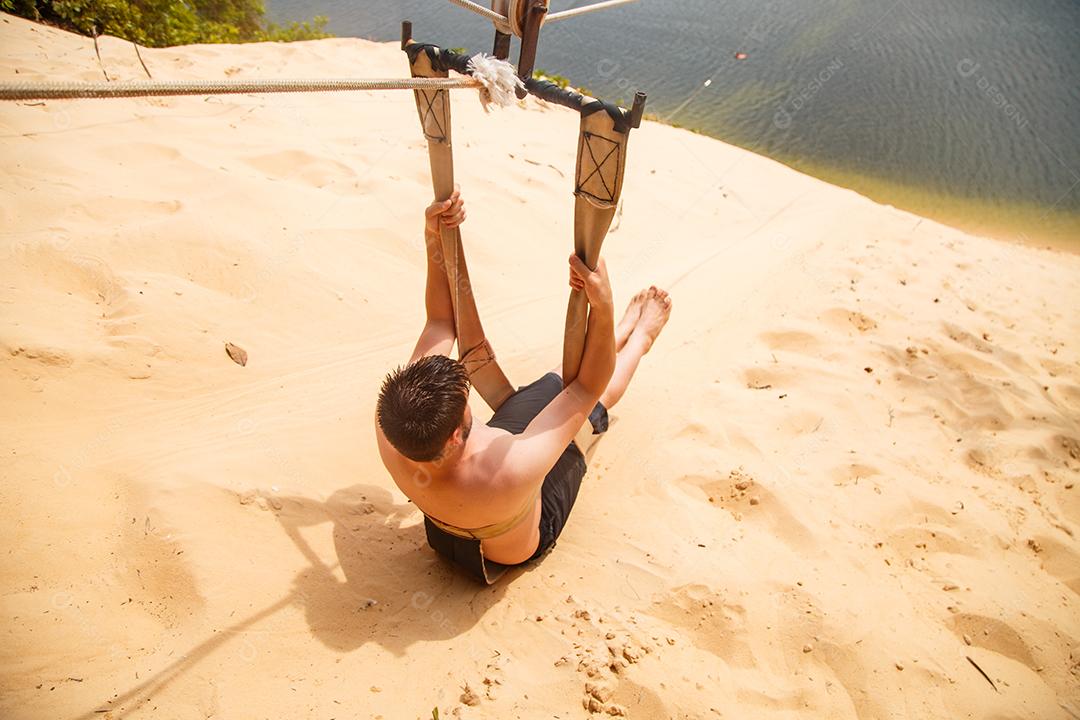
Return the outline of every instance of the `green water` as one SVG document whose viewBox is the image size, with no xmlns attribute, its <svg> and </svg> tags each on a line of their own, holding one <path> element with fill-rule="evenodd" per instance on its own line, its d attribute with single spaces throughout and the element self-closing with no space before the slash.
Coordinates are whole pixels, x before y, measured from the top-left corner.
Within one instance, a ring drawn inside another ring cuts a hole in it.
<svg viewBox="0 0 1080 720">
<path fill-rule="evenodd" d="M 879 200 L 983 235 L 1080 248 L 1080 1 L 1060 0 L 1020 3 L 997 0 L 642 0 L 634 4 L 545 27 L 537 66 L 564 75 L 605 99 L 626 101 L 639 89 L 650 94 L 649 112 L 664 121 L 692 128 Z M 417 38 L 450 47 L 490 50 L 493 31 L 482 19 L 440 0 L 321 0 L 315 3 L 269 0 L 270 15 L 282 20 L 326 14 L 334 33 L 389 41 L 398 38 L 401 18 L 414 20 Z M 553 11 L 587 4 L 579 1 L 552 0 Z"/>
</svg>

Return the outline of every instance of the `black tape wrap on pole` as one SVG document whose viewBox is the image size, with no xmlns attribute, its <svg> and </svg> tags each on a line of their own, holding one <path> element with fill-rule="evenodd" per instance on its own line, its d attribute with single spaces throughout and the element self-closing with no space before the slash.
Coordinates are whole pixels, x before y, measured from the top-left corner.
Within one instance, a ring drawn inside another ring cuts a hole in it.
<svg viewBox="0 0 1080 720">
<path fill-rule="evenodd" d="M 414 43 L 404 48 L 409 57 L 410 62 L 414 62 L 419 53 L 423 52 L 427 55 L 433 69 L 437 71 L 447 71 L 452 70 L 465 75 L 471 75 L 468 67 L 471 57 L 430 44 Z"/>
<path fill-rule="evenodd" d="M 560 105 L 580 112 L 587 101 L 584 95 L 570 88 L 563 88 L 549 81 L 533 78 L 524 82 L 529 93 L 540 99 L 550 103 Z"/>
<path fill-rule="evenodd" d="M 535 78 L 524 81 L 525 89 L 532 95 L 547 102 L 569 108 L 586 116 L 601 111 L 607 112 L 614 122 L 616 131 L 625 132 L 639 124 L 640 120 L 635 120 L 635 112 L 626 110 L 614 104 L 588 97 L 570 88 L 564 88 L 549 81 Z M 465 55 L 441 48 L 432 44 L 412 43 L 403 48 L 413 63 L 421 51 L 426 54 L 434 70 L 441 71 L 454 71 L 464 75 L 471 75 L 469 68 L 470 57 Z"/>
<path fill-rule="evenodd" d="M 525 87 L 531 95 L 550 103 L 566 107 L 579 112 L 584 116 L 588 116 L 596 112 L 603 111 L 607 112 L 614 122 L 616 130 L 624 133 L 635 126 L 633 122 L 633 113 L 625 110 L 614 104 L 588 97 L 570 88 L 563 88 L 549 81 L 532 78 L 525 82 Z"/>
</svg>

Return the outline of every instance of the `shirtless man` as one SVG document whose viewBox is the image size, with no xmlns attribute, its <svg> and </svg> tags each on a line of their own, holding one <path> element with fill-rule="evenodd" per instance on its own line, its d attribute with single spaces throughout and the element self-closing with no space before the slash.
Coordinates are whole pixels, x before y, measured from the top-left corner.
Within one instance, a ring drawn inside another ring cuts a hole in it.
<svg viewBox="0 0 1080 720">
<path fill-rule="evenodd" d="M 445 273 L 437 261 L 440 226 L 458 227 L 467 215 L 458 191 L 448 201 L 432 204 L 426 211 L 425 239 L 428 250 L 426 297 L 427 322 L 408 364 L 387 375 L 377 403 L 376 429 L 380 456 L 397 485 L 424 512 L 429 542 L 436 548 L 441 536 L 479 541 L 484 559 L 512 566 L 540 557 L 554 545 L 574 504 L 586 469 L 584 456 L 572 439 L 587 420 L 597 433 L 607 430 L 607 412 L 623 395 L 642 357 L 647 353 L 669 318 L 672 303 L 667 293 L 654 287 L 637 293 L 617 327 L 614 321 L 611 289 L 603 260 L 593 272 L 575 256 L 570 256 L 570 287 L 586 292 L 590 307 L 586 341 L 579 376 L 565 388 L 557 370 L 512 394 L 487 424 L 476 424 L 468 404 L 470 385 L 466 367 L 447 356 L 456 342 L 453 307 Z"/>
</svg>

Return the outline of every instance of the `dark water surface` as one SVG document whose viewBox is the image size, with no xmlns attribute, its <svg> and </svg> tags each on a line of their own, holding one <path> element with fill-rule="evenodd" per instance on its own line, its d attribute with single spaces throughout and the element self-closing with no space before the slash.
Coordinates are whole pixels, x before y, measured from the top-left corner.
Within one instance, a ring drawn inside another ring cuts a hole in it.
<svg viewBox="0 0 1080 720">
<path fill-rule="evenodd" d="M 649 111 L 663 120 L 691 128 L 776 159 L 814 175 L 885 202 L 979 233 L 1035 242 L 1054 242 L 1080 249 L 1080 2 L 1074 0 L 642 0 L 633 4 L 549 25 L 543 30 L 537 66 L 565 76 L 604 99 L 628 101 L 639 88 L 650 95 Z M 493 31 L 489 23 L 442 0 L 317 0 L 268 0 L 269 14 L 278 21 L 327 15 L 334 34 L 381 40 L 398 39 L 401 19 L 413 19 L 418 40 L 490 53 Z M 583 0 L 552 0 L 552 11 L 588 4 Z"/>
</svg>

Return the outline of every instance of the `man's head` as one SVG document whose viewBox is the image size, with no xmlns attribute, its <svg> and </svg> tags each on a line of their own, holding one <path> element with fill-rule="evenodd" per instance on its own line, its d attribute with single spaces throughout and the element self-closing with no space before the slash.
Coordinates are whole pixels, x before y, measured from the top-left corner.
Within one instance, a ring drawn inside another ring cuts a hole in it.
<svg viewBox="0 0 1080 720">
<path fill-rule="evenodd" d="M 471 415 L 468 411 L 469 378 L 466 369 L 461 363 L 441 355 L 431 355 L 391 372 L 383 382 L 377 405 L 377 417 L 379 425 L 388 440 L 402 455 L 416 462 L 430 462 L 440 458 L 449 444 L 465 442 L 471 429 Z"/>
</svg>

